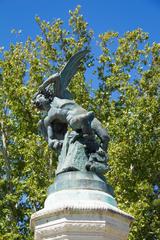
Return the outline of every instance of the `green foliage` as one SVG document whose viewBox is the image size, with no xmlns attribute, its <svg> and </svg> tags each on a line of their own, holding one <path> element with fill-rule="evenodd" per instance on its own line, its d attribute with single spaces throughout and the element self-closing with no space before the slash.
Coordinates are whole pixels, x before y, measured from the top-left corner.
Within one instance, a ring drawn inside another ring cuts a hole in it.
<svg viewBox="0 0 160 240">
<path fill-rule="evenodd" d="M 63 67 L 64 63 L 68 60 L 73 53 L 76 52 L 84 46 L 89 47 L 89 43 L 93 32 L 87 30 L 87 24 L 79 14 L 79 7 L 76 10 L 70 13 L 70 18 L 69 22 L 71 30 L 70 32 L 62 27 L 63 22 L 59 19 L 49 24 L 48 22 L 42 21 L 36 16 L 36 20 L 40 27 L 41 33 L 34 41 L 29 38 L 24 45 L 18 43 L 15 45 L 11 45 L 9 50 L 2 52 L 2 57 L 0 61 L 1 87 L 0 92 L 0 120 L 1 130 L 0 145 L 2 152 L 0 156 L 0 164 L 1 168 L 0 173 L 1 178 L 0 183 L 0 206 L 1 210 L 0 233 L 0 239 L 32 239 L 33 237 L 29 229 L 29 221 L 31 214 L 42 207 L 46 196 L 47 188 L 54 178 L 54 171 L 57 159 L 55 154 L 48 150 L 48 146 L 41 137 L 38 136 L 38 129 L 37 124 L 40 117 L 33 107 L 31 103 L 32 96 L 44 78 Z M 76 92 L 79 84 L 82 86 L 81 95 L 85 93 L 87 97 L 84 81 L 84 65 L 80 72 L 76 75 L 74 81 L 78 81 L 72 86 L 72 93 Z M 89 61 L 90 55 L 87 61 Z"/>
<path fill-rule="evenodd" d="M 85 68 L 93 65 L 93 56 L 89 54 L 70 84 L 70 89 L 76 101 L 86 108 L 92 109 L 98 118 L 107 128 L 111 137 L 111 141 L 109 146 L 110 168 L 107 178 L 113 186 L 120 208 L 132 214 L 135 218 L 130 235 L 130 240 L 155 240 L 160 239 L 159 225 L 160 221 L 160 202 L 157 195 L 153 193 L 153 186 L 159 183 L 160 177 L 159 140 L 159 92 L 160 66 L 160 45 L 156 43 L 149 44 L 148 35 L 139 28 L 131 32 L 127 32 L 123 37 L 119 37 L 118 33 L 108 32 L 100 35 L 100 47 L 102 52 L 99 58 L 99 64 L 96 71 L 99 79 L 99 87 L 93 90 L 87 86 L 85 79 Z M 37 88 L 46 77 L 63 67 L 65 63 L 74 53 L 83 48 L 90 48 L 90 43 L 93 36 L 93 31 L 88 29 L 88 25 L 80 13 L 79 5 L 74 11 L 70 11 L 69 26 L 68 30 L 63 27 L 63 21 L 58 19 L 50 23 L 43 21 L 36 17 L 36 21 L 40 28 L 40 33 L 35 40 L 28 38 L 25 44 L 18 43 L 10 46 L 9 50 L 4 51 L 1 47 L 0 70 L 0 145 L 1 149 L 0 158 L 0 207 L 1 211 L 0 232 L 0 239 L 34 239 L 29 229 L 29 220 L 32 213 L 43 207 L 43 203 L 46 196 L 47 187 L 53 181 L 57 158 L 55 153 L 51 152 L 45 142 L 38 134 L 37 124 L 41 114 L 32 107 L 31 99 Z"/>
<path fill-rule="evenodd" d="M 108 174 L 108 178 L 114 187 L 119 206 L 121 208 L 135 216 L 135 221 L 130 235 L 130 239 L 160 239 L 160 233 L 159 229 L 160 219 L 159 204 L 154 204 L 153 185 L 160 182 L 160 167 L 159 124 L 160 120 L 159 113 L 159 97 L 160 61 L 160 45 L 155 43 L 149 45 L 147 41 L 148 35 L 140 29 L 131 32 L 127 32 L 123 37 L 118 37 L 118 34 L 111 32 L 100 35 L 102 53 L 100 57 L 100 64 L 98 68 L 98 74 L 100 81 L 100 87 L 97 91 L 95 99 L 95 109 L 98 109 L 97 114 L 101 113 L 100 117 L 108 128 L 111 139 L 109 149 L 110 163 L 111 169 Z"/>
</svg>

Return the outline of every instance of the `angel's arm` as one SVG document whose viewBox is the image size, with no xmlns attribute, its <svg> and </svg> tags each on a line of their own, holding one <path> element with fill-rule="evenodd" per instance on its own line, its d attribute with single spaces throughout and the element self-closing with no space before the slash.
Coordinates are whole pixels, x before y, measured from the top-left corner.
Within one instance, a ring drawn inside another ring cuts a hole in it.
<svg viewBox="0 0 160 240">
<path fill-rule="evenodd" d="M 57 73 L 50 76 L 50 77 L 39 86 L 39 90 L 40 92 L 45 89 L 48 85 L 57 81 L 59 81 L 60 77 L 61 76 Z"/>
<path fill-rule="evenodd" d="M 81 65 L 81 60 L 85 57 L 88 52 L 88 50 L 83 50 L 76 53 L 76 54 L 72 56 L 60 73 L 55 73 L 57 74 L 52 75 L 45 81 L 39 86 L 39 91 L 37 92 L 42 92 L 47 86 L 53 83 L 55 83 L 55 90 L 54 95 L 61 98 L 71 98 L 70 94 L 68 94 L 67 90 L 66 90 L 72 77 L 73 77 L 78 70 L 80 63 Z"/>
</svg>

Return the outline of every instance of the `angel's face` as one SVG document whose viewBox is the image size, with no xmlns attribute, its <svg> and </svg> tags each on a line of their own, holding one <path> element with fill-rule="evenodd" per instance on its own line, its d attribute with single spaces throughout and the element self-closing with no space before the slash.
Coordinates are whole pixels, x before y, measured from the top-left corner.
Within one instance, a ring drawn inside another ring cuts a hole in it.
<svg viewBox="0 0 160 240">
<path fill-rule="evenodd" d="M 41 111 L 48 111 L 48 110 L 50 107 L 50 103 L 49 99 L 46 98 L 45 95 L 44 95 L 40 93 L 40 95 L 39 93 L 33 101 L 33 103 L 36 107 L 37 108 Z"/>
</svg>

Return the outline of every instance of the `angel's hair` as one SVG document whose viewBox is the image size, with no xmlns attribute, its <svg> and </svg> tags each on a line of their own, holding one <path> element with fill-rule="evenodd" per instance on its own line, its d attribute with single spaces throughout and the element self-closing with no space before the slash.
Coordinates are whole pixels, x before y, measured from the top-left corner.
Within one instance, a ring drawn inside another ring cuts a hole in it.
<svg viewBox="0 0 160 240">
<path fill-rule="evenodd" d="M 44 95 L 46 99 L 48 99 L 50 103 L 52 102 L 55 96 L 54 93 L 54 89 L 51 83 L 50 85 L 48 85 L 44 90 L 43 89 L 41 93 Z"/>
</svg>

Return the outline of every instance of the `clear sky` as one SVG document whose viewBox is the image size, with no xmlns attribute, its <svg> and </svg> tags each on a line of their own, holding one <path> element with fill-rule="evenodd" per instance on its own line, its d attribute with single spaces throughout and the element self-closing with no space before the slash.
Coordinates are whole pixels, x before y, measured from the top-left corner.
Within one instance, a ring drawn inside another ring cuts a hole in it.
<svg viewBox="0 0 160 240">
<path fill-rule="evenodd" d="M 81 11 L 88 23 L 95 33 L 95 39 L 97 39 L 99 34 L 111 30 L 119 32 L 121 35 L 128 31 L 132 30 L 139 27 L 149 33 L 151 42 L 155 41 L 160 43 L 160 0 L 89 0 L 0 0 L 0 46 L 8 47 L 10 42 L 20 41 L 22 42 L 26 40 L 29 35 L 33 40 L 39 32 L 39 29 L 35 21 L 35 16 L 38 15 L 43 19 L 49 21 L 60 17 L 64 22 L 65 27 L 67 27 L 69 15 L 69 10 L 73 10 L 77 5 L 81 5 Z M 22 30 L 22 34 L 18 36 L 11 34 L 11 29 Z M 86 79 L 88 80 L 92 78 L 92 70 L 88 69 L 86 73 Z M 96 57 L 100 51 L 96 48 L 96 44 L 93 44 L 92 50 L 95 54 Z M 94 77 L 93 87 L 96 88 L 98 83 Z"/>
<path fill-rule="evenodd" d="M 27 37 L 29 35 L 34 38 L 39 31 L 34 19 L 36 15 L 40 16 L 43 19 L 49 21 L 56 18 L 60 18 L 64 20 L 66 26 L 68 20 L 69 14 L 69 9 L 73 10 L 77 5 L 82 5 L 82 13 L 88 22 L 90 27 L 93 28 L 96 37 L 100 33 L 110 30 L 118 31 L 121 35 L 126 31 L 141 27 L 144 31 L 149 32 L 151 41 L 160 41 L 160 0 L 90 0 L 0 0 L 0 46 L 8 47 L 9 42 L 12 42 L 15 37 L 12 36 L 11 31 L 13 29 L 22 29 L 22 36 L 18 38 L 17 36 L 17 41 L 24 41 Z"/>
</svg>

